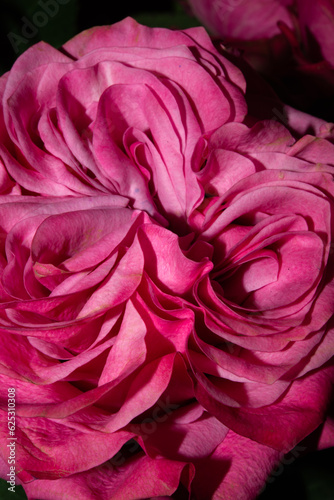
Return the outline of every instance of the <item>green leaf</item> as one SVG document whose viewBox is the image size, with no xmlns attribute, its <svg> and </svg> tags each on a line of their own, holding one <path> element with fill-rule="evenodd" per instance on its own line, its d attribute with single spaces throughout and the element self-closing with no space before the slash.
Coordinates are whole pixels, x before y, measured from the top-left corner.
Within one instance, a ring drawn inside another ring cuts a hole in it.
<svg viewBox="0 0 334 500">
<path fill-rule="evenodd" d="M 5 480 L 0 478 L 0 496 L 1 500 L 27 500 L 27 497 L 22 486 L 18 485 L 15 486 L 15 492 L 9 491 L 8 488 L 11 485 Z"/>
</svg>

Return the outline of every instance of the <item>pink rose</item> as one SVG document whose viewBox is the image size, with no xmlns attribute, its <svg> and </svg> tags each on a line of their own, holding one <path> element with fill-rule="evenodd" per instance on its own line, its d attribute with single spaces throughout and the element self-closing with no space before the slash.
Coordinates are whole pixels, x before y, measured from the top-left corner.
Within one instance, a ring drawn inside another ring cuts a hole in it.
<svg viewBox="0 0 334 500">
<path fill-rule="evenodd" d="M 327 140 L 307 135 L 296 141 L 288 130 L 274 121 L 266 121 L 249 128 L 241 123 L 226 124 L 205 138 L 197 175 L 206 193 L 206 200 L 193 216 L 193 227 L 197 226 L 197 235 L 189 240 L 186 255 L 194 260 L 208 255 L 212 266 L 197 281 L 188 305 L 195 313 L 194 329 L 189 337 L 186 354 L 193 373 L 196 399 L 208 413 L 224 424 L 229 431 L 210 457 L 199 457 L 192 462 L 197 466 L 192 486 L 199 498 L 231 498 L 251 499 L 256 497 L 261 484 L 275 462 L 321 425 L 333 395 L 334 355 L 333 304 L 334 297 L 333 267 L 333 163 L 334 145 Z M 147 452 L 185 460 L 190 430 L 188 426 L 187 433 L 172 417 L 144 440 Z M 333 419 L 328 419 L 319 443 L 319 448 L 334 445 Z M 184 448 L 166 440 L 165 436 L 174 432 L 184 435 Z M 218 478 L 227 460 L 231 466 L 220 485 Z M 254 470 L 254 459 L 258 465 Z"/>
<path fill-rule="evenodd" d="M 259 122 L 251 129 L 242 124 L 226 124 L 211 135 L 204 154 L 205 162 L 198 176 L 210 198 L 198 220 L 199 239 L 212 247 L 213 270 L 198 281 L 195 288 L 198 320 L 202 326 L 194 334 L 190 349 L 190 357 L 198 383 L 196 396 L 206 409 L 233 430 L 264 444 L 278 448 L 295 438 L 299 441 L 319 425 L 317 412 L 327 400 L 324 390 L 308 396 L 303 389 L 313 379 L 304 376 L 331 360 L 334 352 L 334 334 L 329 322 L 333 314 L 334 287 L 333 280 L 332 216 L 333 202 L 334 145 L 323 139 L 308 136 L 296 141 L 282 125 L 270 122 Z M 299 414 L 303 406 L 303 419 Z"/>
<path fill-rule="evenodd" d="M 327 117 L 333 113 L 332 104 L 328 113 L 329 101 L 333 100 L 334 70 L 334 44 L 333 40 L 334 20 L 334 4 L 333 0 L 198 0 L 188 0 L 191 10 L 212 33 L 226 44 L 239 50 L 245 59 L 256 69 L 266 76 L 285 99 L 289 99 L 290 104 L 314 113 L 318 109 Z"/>
<path fill-rule="evenodd" d="M 181 32 L 146 28 L 129 18 L 110 27 L 94 28 L 75 37 L 59 51 L 40 43 L 23 54 L 1 81 L 0 148 L 3 185 L 0 201 L 1 253 L 0 266 L 0 352 L 1 404 L 0 473 L 7 479 L 9 453 L 15 453 L 17 480 L 23 485 L 29 500 L 174 498 L 255 499 L 278 460 L 327 420 L 318 446 L 325 447 L 333 443 L 332 421 L 328 411 L 334 377 L 333 280 L 333 147 L 324 124 L 287 108 L 290 131 L 273 120 L 263 121 L 253 112 L 246 113 L 245 80 L 240 70 L 217 51 L 202 27 Z M 308 119 L 319 137 L 303 134 Z M 8 396 L 15 409 L 15 426 L 9 418 Z M 15 434 L 14 452 L 6 445 Z"/>
<path fill-rule="evenodd" d="M 27 494 L 45 498 L 62 498 L 62 486 L 56 493 L 47 485 L 48 492 L 40 490 L 43 480 L 52 480 L 83 473 L 111 459 L 127 441 L 136 436 L 136 425 L 127 425 L 145 412 L 152 412 L 161 421 L 187 399 L 193 398 L 193 387 L 184 362 L 168 338 L 172 326 L 174 335 L 187 338 L 193 324 L 191 311 L 170 313 L 169 326 L 162 327 L 164 320 L 147 307 L 148 289 L 160 279 L 178 295 L 186 293 L 207 269 L 207 262 L 197 263 L 183 256 L 176 235 L 152 221 L 145 212 L 127 208 L 128 199 L 113 195 L 86 197 L 33 197 L 12 195 L 0 197 L 0 215 L 2 231 L 1 308 L 1 359 L 2 401 L 6 401 L 7 387 L 14 387 L 16 395 L 16 462 L 18 479 L 27 483 Z M 175 479 L 187 465 L 171 463 L 172 485 L 157 484 L 157 492 L 172 493 Z M 1 456 L 6 463 L 8 425 L 6 413 L 2 412 Z M 135 458 L 145 468 L 169 467 L 168 462 L 153 464 L 137 451 Z M 216 435 L 212 440 L 210 451 L 219 443 Z M 168 252 L 168 257 L 161 261 L 161 249 Z M 217 428 L 225 428 L 213 416 Z M 178 379 L 178 389 L 174 389 L 174 378 Z M 149 484 L 147 496 L 153 496 Z M 157 259 L 157 265 L 152 264 L 152 257 Z M 146 245 L 152 246 L 153 254 Z"/>
<path fill-rule="evenodd" d="M 303 44 L 307 52 L 311 55 L 315 54 L 315 50 L 319 51 L 324 61 L 327 61 L 333 68 L 334 64 L 334 43 L 333 39 L 334 17 L 334 4 L 333 0 L 318 0 L 317 2 L 313 2 L 310 0 L 297 0 L 296 3 L 297 10 Z M 313 45 L 315 41 L 319 48 L 314 49 Z"/>
<path fill-rule="evenodd" d="M 242 40 L 246 41 L 272 37 L 281 33 L 277 21 L 284 22 L 288 27 L 293 28 L 292 16 L 290 9 L 296 1 L 292 0 L 259 0 L 255 1 L 249 0 L 188 0 L 194 13 L 210 30 L 213 34 L 229 40 Z"/>
<path fill-rule="evenodd" d="M 333 22 L 334 4 L 332 0 L 320 0 L 316 2 L 308 0 L 188 0 L 194 13 L 210 30 L 213 34 L 229 41 L 251 41 L 265 39 L 270 39 L 282 33 L 282 25 L 292 31 L 296 30 L 297 35 L 301 36 L 304 50 L 312 54 L 313 49 L 311 36 L 318 43 L 322 58 L 334 65 L 333 47 Z"/>
<path fill-rule="evenodd" d="M 191 176 L 193 147 L 203 133 L 210 131 L 229 121 L 242 121 L 246 112 L 243 94 L 245 82 L 240 71 L 225 58 L 220 57 L 203 29 L 176 32 L 160 29 L 148 29 L 129 18 L 111 27 L 94 28 L 75 37 L 59 51 L 42 42 L 28 50 L 17 60 L 9 74 L 4 77 L 2 88 L 3 138 L 0 151 L 6 168 L 12 178 L 26 191 L 44 195 L 71 196 L 115 193 L 129 197 L 134 208 L 143 209 L 163 221 L 165 216 L 176 225 L 182 225 L 190 213 L 202 200 L 202 193 L 196 179 Z M 174 166 L 173 173 L 166 168 L 171 162 Z"/>
</svg>

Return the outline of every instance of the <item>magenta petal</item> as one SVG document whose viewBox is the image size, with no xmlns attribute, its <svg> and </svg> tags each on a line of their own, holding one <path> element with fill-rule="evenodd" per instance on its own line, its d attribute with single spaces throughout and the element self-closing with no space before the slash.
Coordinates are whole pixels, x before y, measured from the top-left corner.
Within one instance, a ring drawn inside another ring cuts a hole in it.
<svg viewBox="0 0 334 500">
<path fill-rule="evenodd" d="M 246 437 L 279 450 L 288 449 L 308 435 L 321 424 L 331 397 L 331 387 L 334 368 L 330 367 L 298 380 L 294 381 L 285 395 L 275 403 L 268 406 L 256 409 L 232 408 L 220 403 L 205 391 L 200 379 L 196 389 L 197 397 L 204 407 L 231 429 Z"/>
<path fill-rule="evenodd" d="M 88 300 L 78 316 L 80 318 L 114 307 L 130 298 L 140 283 L 142 276 L 144 261 L 140 246 L 136 238 L 135 241 L 108 278 L 92 295 Z"/>
<path fill-rule="evenodd" d="M 27 72 L 31 71 L 36 68 L 43 65 L 53 63 L 68 63 L 72 60 L 62 53 L 44 42 L 40 42 L 27 50 L 18 59 L 13 67 L 14 71 L 11 71 L 9 77 L 4 98 L 5 102 L 15 89 L 20 81 L 26 76 Z"/>
<path fill-rule="evenodd" d="M 255 40 L 274 36 L 280 32 L 276 20 L 280 20 L 292 28 L 292 22 L 286 6 L 289 2 L 258 0 L 255 4 L 248 0 L 230 4 L 221 0 L 217 4 L 212 0 L 190 0 L 190 4 L 196 16 L 217 35 L 228 39 L 235 38 L 241 40 Z"/>
<path fill-rule="evenodd" d="M 194 468 L 184 463 L 161 459 L 152 459 L 141 454 L 133 460 L 123 462 L 121 466 L 115 467 L 111 461 L 85 472 L 62 479 L 50 481 L 35 481 L 25 485 L 26 492 L 32 498 L 43 498 L 43 500 L 61 500 L 68 495 L 75 495 L 86 500 L 95 500 L 97 497 L 102 500 L 108 500 L 112 498 L 116 500 L 136 500 L 140 498 L 155 498 L 163 496 L 170 497 L 177 489 L 182 479 L 188 487 L 194 475 Z"/>
<path fill-rule="evenodd" d="M 334 419 L 330 417 L 328 417 L 323 425 L 320 437 L 318 444 L 318 449 L 323 449 L 330 448 L 334 446 Z"/>
<path fill-rule="evenodd" d="M 134 222 L 133 213 L 126 209 L 115 209 L 111 210 L 103 209 L 89 211 L 75 211 L 48 217 L 38 228 L 32 242 L 32 257 L 35 262 L 48 264 L 49 263 L 60 264 L 68 271 L 80 271 L 91 267 L 101 262 L 112 253 L 125 237 Z"/>
<path fill-rule="evenodd" d="M 83 471 L 100 464 L 116 453 L 125 442 L 132 437 L 132 433 L 123 431 L 111 434 L 105 434 L 98 432 L 82 432 L 71 428 L 60 423 L 43 418 L 31 418 L 17 417 L 17 464 L 19 469 L 29 473 L 36 478 L 55 479 L 74 473 Z M 76 457 L 76 461 L 68 452 L 69 445 Z M 6 449 L 2 447 L 2 453 L 5 454 Z M 7 440 L 3 439 L 4 447 Z"/>
<path fill-rule="evenodd" d="M 205 457 L 209 457 L 218 444 L 222 442 L 229 430 L 216 419 L 210 416 L 205 412 L 196 420 L 183 422 L 178 420 L 178 414 L 183 413 L 182 409 L 175 411 L 167 417 L 161 416 L 156 430 L 150 434 L 143 435 L 143 444 L 148 452 L 164 456 L 174 460 L 193 461 Z M 170 437 L 173 436 L 173 441 Z"/>
<path fill-rule="evenodd" d="M 129 17 L 111 26 L 95 27 L 78 35 L 68 42 L 63 47 L 65 52 L 76 58 L 84 57 L 97 49 L 104 49 L 110 47 L 120 47 L 123 52 L 125 47 L 142 47 L 151 52 L 151 49 L 166 49 L 182 45 L 191 47 L 197 44 L 204 49 L 205 58 L 212 64 L 218 64 L 215 55 L 215 50 L 209 37 L 203 28 L 192 28 L 188 30 L 180 31 L 172 31 L 161 28 L 156 28 L 152 29 L 139 24 L 133 19 Z M 245 90 L 245 81 L 240 71 L 226 59 L 224 60 L 225 70 L 230 80 L 240 87 L 243 90 Z M 158 53 L 156 58 L 159 59 Z"/>
<path fill-rule="evenodd" d="M 211 455 L 210 460 L 201 460 L 196 467 L 196 474 L 194 480 L 194 488 L 197 500 L 205 500 L 210 497 L 214 500 L 233 500 L 237 498 L 239 500 L 248 500 L 257 496 L 263 487 L 271 471 L 282 457 L 276 450 L 229 431 L 224 440 Z M 285 451 L 289 451 L 288 447 Z"/>
<path fill-rule="evenodd" d="M 158 226 L 146 225 L 142 227 L 142 233 L 143 237 L 141 237 L 142 245 L 146 258 L 145 266 L 150 276 L 156 281 L 174 293 L 182 294 L 191 288 L 196 280 L 209 269 L 213 266 L 206 258 L 199 262 L 195 262 L 185 257 L 180 248 L 178 239 L 175 234 Z"/>
<path fill-rule="evenodd" d="M 302 33 L 306 39 L 306 30 L 310 31 L 317 41 L 321 50 L 323 57 L 333 65 L 334 63 L 334 59 L 333 54 L 334 46 L 331 34 L 332 34 L 334 19 L 334 8 L 333 3 L 329 0 L 321 0 L 316 3 L 308 0 L 303 1 L 297 0 L 298 11 L 302 28 Z"/>
</svg>

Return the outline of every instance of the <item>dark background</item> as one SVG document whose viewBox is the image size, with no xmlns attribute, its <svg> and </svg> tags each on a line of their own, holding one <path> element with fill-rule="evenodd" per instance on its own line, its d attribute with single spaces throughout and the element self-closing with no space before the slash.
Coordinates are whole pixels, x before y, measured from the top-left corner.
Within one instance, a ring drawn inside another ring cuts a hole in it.
<svg viewBox="0 0 334 500">
<path fill-rule="evenodd" d="M 41 40 L 45 41 L 56 47 L 60 46 L 76 34 L 88 28 L 98 25 L 112 24 L 128 16 L 134 17 L 137 21 L 147 25 L 172 28 L 184 28 L 199 25 L 197 20 L 187 15 L 181 5 L 171 0 L 144 0 L 128 3 L 123 1 L 87 0 L 49 0 L 0 0 L 1 9 L 0 14 L 1 50 L 0 72 L 3 73 L 9 69 L 19 54 L 23 52 L 30 46 Z M 40 5 L 48 5 L 48 2 L 58 5 L 57 14 L 52 6 L 49 11 L 53 10 L 53 14 L 45 14 L 46 10 Z"/>
<path fill-rule="evenodd" d="M 131 5 L 122 1 L 105 3 L 101 0 L 80 0 L 60 0 L 64 3 L 53 9 L 48 2 L 54 3 L 58 0 L 0 0 L 0 75 L 10 69 L 16 58 L 30 46 L 43 40 L 58 48 L 69 39 L 81 31 L 93 26 L 111 24 L 120 20 L 127 16 L 132 16 L 139 22 L 147 25 L 180 29 L 199 25 L 198 21 L 187 14 L 180 4 L 172 0 L 142 0 Z M 317 452 L 308 453 L 307 445 L 305 455 L 292 460 L 290 455 L 289 464 L 275 470 L 270 478 L 258 500 L 334 500 L 334 448 Z M 8 492 L 6 481 L 0 480 L 0 500 L 21 500 L 27 498 L 22 487 L 17 487 L 17 494 Z M 49 14 L 41 6 L 50 5 Z"/>
</svg>

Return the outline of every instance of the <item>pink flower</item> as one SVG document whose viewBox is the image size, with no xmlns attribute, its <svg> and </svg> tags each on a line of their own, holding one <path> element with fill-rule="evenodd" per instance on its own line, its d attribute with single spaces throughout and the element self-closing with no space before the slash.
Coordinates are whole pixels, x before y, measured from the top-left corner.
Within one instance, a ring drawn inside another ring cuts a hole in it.
<svg viewBox="0 0 334 500">
<path fill-rule="evenodd" d="M 334 82 L 334 44 L 333 40 L 334 18 L 334 4 L 333 0 L 223 0 L 188 0 L 191 10 L 210 31 L 214 35 L 222 40 L 224 44 L 239 49 L 244 58 L 256 69 L 269 78 L 277 90 L 295 106 L 301 107 L 305 110 L 321 109 L 325 115 L 328 108 L 328 99 L 332 100 L 333 95 L 332 90 Z"/>
<path fill-rule="evenodd" d="M 319 51 L 323 59 L 329 63 L 333 68 L 334 64 L 334 44 L 333 40 L 334 14 L 334 4 L 333 0 L 320 0 L 316 2 L 312 2 L 311 0 L 297 0 L 296 4 L 298 11 L 298 16 L 300 24 L 303 43 L 307 50 L 312 54 L 312 43 L 316 42 L 318 51 Z"/>
<path fill-rule="evenodd" d="M 289 9 L 294 5 L 294 0 L 258 0 L 255 2 L 251 0 L 188 0 L 191 6 L 195 15 L 209 28 L 212 33 L 225 39 L 245 40 L 246 41 L 272 37 L 280 33 L 278 21 L 284 22 L 288 27 L 293 28 L 292 16 Z"/>
<path fill-rule="evenodd" d="M 229 121 L 243 121 L 246 110 L 243 94 L 245 82 L 240 71 L 226 59 L 219 57 L 206 33 L 200 29 L 181 32 L 145 28 L 129 18 L 111 28 L 94 28 L 77 36 L 66 44 L 61 52 L 43 43 L 37 44 L 22 55 L 4 78 L 2 95 L 4 130 L 1 153 L 5 166 L 12 178 L 26 191 L 43 195 L 71 196 L 115 193 L 129 197 L 134 208 L 143 209 L 162 220 L 164 215 L 179 225 L 202 200 L 201 190 L 192 175 L 192 153 L 194 146 L 203 133 L 212 130 Z M 170 163 L 174 165 L 173 171 L 167 170 Z"/>
<path fill-rule="evenodd" d="M 194 334 L 190 349 L 190 357 L 197 380 L 196 396 L 206 409 L 233 430 L 259 442 L 277 448 L 295 438 L 299 441 L 319 425 L 317 412 L 323 403 L 324 392 L 299 396 L 311 379 L 304 375 L 323 365 L 332 358 L 334 351 L 334 334 L 328 323 L 332 317 L 334 300 L 332 234 L 333 160 L 334 146 L 327 140 L 305 136 L 297 142 L 281 124 L 260 121 L 251 129 L 242 124 L 226 124 L 210 136 L 205 152 L 206 161 L 198 176 L 210 198 L 197 221 L 201 240 L 212 247 L 213 269 L 196 283 L 195 291 L 198 307 L 196 313 L 202 326 Z M 299 417 L 303 406 L 303 418 Z"/>
<path fill-rule="evenodd" d="M 304 49 L 310 53 L 314 50 L 312 43 L 316 41 L 323 59 L 334 65 L 332 30 L 333 32 L 333 21 L 334 5 L 332 0 L 322 0 L 315 2 L 311 0 L 259 0 L 255 2 L 251 0 L 188 0 L 194 13 L 210 30 L 213 34 L 229 41 L 251 41 L 265 39 L 270 39 L 282 33 L 282 25 L 289 30 L 294 31 L 301 37 Z"/>
<path fill-rule="evenodd" d="M 109 195 L 87 197 L 35 197 L 10 195 L 0 197 L 0 215 L 2 231 L 1 256 L 1 357 L 2 401 L 6 398 L 7 387 L 14 387 L 16 394 L 16 433 L 17 475 L 23 482 L 38 479 L 32 483 L 32 494 L 41 497 L 39 480 L 51 480 L 93 469 L 117 454 L 124 443 L 136 435 L 134 425 L 127 430 L 127 425 L 142 414 L 156 407 L 167 414 L 193 395 L 192 385 L 184 362 L 168 338 L 170 327 L 159 324 L 163 319 L 147 309 L 146 296 L 152 280 L 157 282 L 161 279 L 178 294 L 184 294 L 203 273 L 208 265 L 187 259 L 180 249 L 177 236 L 154 222 L 145 212 L 127 208 L 128 200 L 119 196 Z M 192 327 L 192 313 L 185 310 L 170 316 L 174 335 L 186 338 Z M 153 255 L 146 246 L 157 243 L 161 249 L 156 249 L 157 259 L 162 249 L 168 250 L 170 270 L 164 269 L 162 261 L 152 265 Z M 6 460 L 8 430 L 4 413 L 1 446 L 2 457 Z M 179 382 L 178 392 L 170 388 L 174 376 Z M 156 405 L 163 394 L 162 410 Z M 177 475 L 185 466 L 181 464 L 175 470 Z"/>
<path fill-rule="evenodd" d="M 328 412 L 334 375 L 333 282 L 333 149 L 330 126 L 286 107 L 289 130 L 274 120 L 260 120 L 256 109 L 247 110 L 244 78 L 240 70 L 217 51 L 202 28 L 182 32 L 145 28 L 129 18 L 113 26 L 92 29 L 75 37 L 59 51 L 40 43 L 22 55 L 1 82 L 0 146 L 2 175 L 0 203 L 0 359 L 1 397 L 0 472 L 7 479 L 9 431 L 15 434 L 16 476 L 30 499 L 59 500 L 66 498 L 98 499 L 180 498 L 249 500 L 256 497 L 278 460 L 327 420 L 318 446 L 325 447 L 333 442 L 332 422 Z M 15 430 L 8 420 L 8 388 L 15 401 Z M 304 134 L 311 124 L 317 136 Z"/>
</svg>

